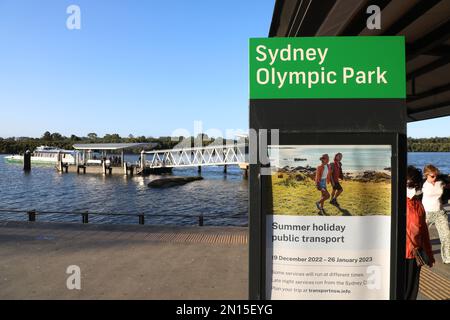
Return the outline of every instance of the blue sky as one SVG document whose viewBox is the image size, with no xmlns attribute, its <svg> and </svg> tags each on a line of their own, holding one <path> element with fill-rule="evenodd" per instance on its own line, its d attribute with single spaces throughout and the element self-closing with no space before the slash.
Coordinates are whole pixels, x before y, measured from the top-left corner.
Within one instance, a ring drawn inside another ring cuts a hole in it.
<svg viewBox="0 0 450 320">
<path fill-rule="evenodd" d="M 152 136 L 169 135 L 180 127 L 194 132 L 194 121 L 202 121 L 204 131 L 214 128 L 221 130 L 248 128 L 248 37 L 267 37 L 275 0 L 230 0 L 222 1 L 200 0 L 185 1 L 97 0 L 45 0 L 40 1 L 0 0 L 0 105 L 1 115 L 0 136 L 41 136 L 44 131 L 59 132 L 65 135 L 85 135 L 91 131 L 99 134 L 112 133 Z M 449 131 L 445 127 L 450 121 L 448 117 L 410 125 L 408 135 L 417 136 L 450 136 Z M 81 9 L 81 30 L 67 30 L 66 25 L 66 7 L 76 3 Z"/>
<path fill-rule="evenodd" d="M 450 137 L 450 116 L 446 116 L 446 117 L 414 122 L 408 124 L 407 128 L 407 132 L 408 136 L 416 138 L 437 137 Z"/>
</svg>

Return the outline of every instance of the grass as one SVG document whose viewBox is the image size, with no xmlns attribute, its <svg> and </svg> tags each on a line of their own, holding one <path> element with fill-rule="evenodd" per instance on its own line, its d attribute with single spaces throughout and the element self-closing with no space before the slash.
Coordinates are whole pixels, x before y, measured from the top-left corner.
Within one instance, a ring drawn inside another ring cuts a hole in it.
<svg viewBox="0 0 450 320">
<path fill-rule="evenodd" d="M 330 199 L 326 201 L 324 207 L 326 215 L 333 216 L 340 216 L 345 215 L 349 216 L 380 215 L 391 215 L 391 186 L 390 182 L 361 182 L 349 180 L 345 180 L 341 182 L 344 192 L 339 196 L 338 200 L 340 208 L 335 207 L 329 203 Z M 314 203 L 321 198 L 321 192 L 317 190 L 314 181 L 302 174 L 293 174 L 283 173 L 281 178 L 281 173 L 274 173 L 272 178 L 273 214 L 294 215 L 318 215 L 318 210 Z M 331 185 L 327 185 L 327 188 L 331 195 Z"/>
</svg>

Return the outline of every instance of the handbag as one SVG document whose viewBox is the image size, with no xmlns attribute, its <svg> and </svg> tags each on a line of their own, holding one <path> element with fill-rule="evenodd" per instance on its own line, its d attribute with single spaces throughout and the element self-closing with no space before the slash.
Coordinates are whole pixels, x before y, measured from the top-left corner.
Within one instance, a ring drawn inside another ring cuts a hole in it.
<svg viewBox="0 0 450 320">
<path fill-rule="evenodd" d="M 430 259 L 424 249 L 419 247 L 415 247 L 414 249 L 413 247 L 413 254 L 415 258 L 417 266 L 420 267 L 424 265 L 429 265 L 430 263 Z M 412 242 L 410 235 L 409 237 L 409 233 L 407 233 L 407 235 L 411 243 L 413 244 L 413 240 Z"/>
</svg>

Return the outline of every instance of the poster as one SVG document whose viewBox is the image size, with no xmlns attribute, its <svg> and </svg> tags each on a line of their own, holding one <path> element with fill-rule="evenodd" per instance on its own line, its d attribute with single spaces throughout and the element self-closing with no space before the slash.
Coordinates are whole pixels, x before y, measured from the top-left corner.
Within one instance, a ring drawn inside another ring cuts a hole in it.
<svg viewBox="0 0 450 320">
<path fill-rule="evenodd" d="M 289 145 L 277 146 L 271 145 L 269 150 L 272 172 L 270 178 L 270 203 L 266 217 L 266 295 L 268 299 L 389 299 L 391 224 L 391 145 Z"/>
</svg>

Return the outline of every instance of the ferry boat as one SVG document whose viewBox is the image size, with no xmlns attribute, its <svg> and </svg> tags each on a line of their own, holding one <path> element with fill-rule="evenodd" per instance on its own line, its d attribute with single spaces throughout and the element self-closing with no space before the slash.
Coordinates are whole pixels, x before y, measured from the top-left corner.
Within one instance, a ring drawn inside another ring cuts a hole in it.
<svg viewBox="0 0 450 320">
<path fill-rule="evenodd" d="M 34 151 L 31 156 L 31 162 L 38 164 L 57 164 L 58 160 L 58 155 L 61 153 L 63 163 L 71 164 L 75 164 L 75 151 L 71 150 L 66 150 L 53 147 L 45 146 L 39 146 Z M 5 159 L 8 162 L 23 162 L 24 155 L 13 155 L 9 156 L 6 156 Z"/>
</svg>

